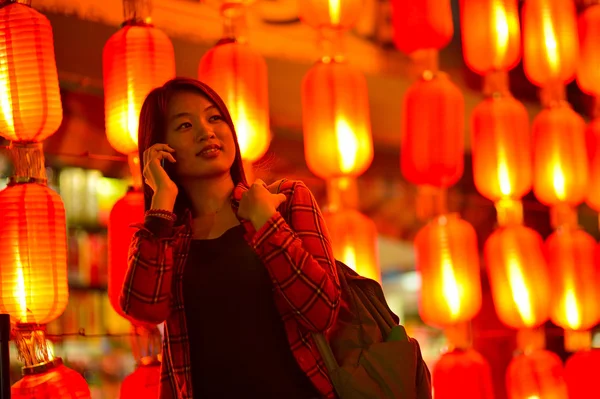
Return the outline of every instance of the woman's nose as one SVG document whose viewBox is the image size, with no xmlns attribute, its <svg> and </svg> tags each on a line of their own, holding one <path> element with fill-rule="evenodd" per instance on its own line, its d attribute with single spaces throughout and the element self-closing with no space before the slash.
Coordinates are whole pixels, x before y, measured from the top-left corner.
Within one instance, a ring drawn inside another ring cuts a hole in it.
<svg viewBox="0 0 600 399">
<path fill-rule="evenodd" d="M 196 140 L 198 141 L 202 141 L 212 139 L 216 137 L 216 134 L 211 130 L 206 129 L 204 128 L 200 128 L 196 135 Z"/>
</svg>

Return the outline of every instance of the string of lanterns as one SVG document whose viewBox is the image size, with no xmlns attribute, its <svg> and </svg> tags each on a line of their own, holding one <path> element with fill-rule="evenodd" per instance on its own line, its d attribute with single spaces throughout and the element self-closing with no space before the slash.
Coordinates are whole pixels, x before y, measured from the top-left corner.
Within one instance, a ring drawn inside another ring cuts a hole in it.
<svg viewBox="0 0 600 399">
<path fill-rule="evenodd" d="M 1 95 L 0 131 L 11 143 L 9 151 L 13 161 L 14 171 L 7 188 L 0 192 L 0 266 L 0 312 L 10 315 L 13 339 L 18 351 L 18 358 L 24 363 L 23 378 L 12 385 L 11 396 L 16 399 L 25 399 L 42 396 L 90 398 L 90 392 L 84 379 L 79 373 L 64 366 L 61 358 L 54 356 L 45 337 L 46 325 L 60 316 L 66 308 L 68 300 L 66 232 L 65 209 L 60 196 L 47 186 L 47 182 L 42 141 L 54 133 L 62 122 L 62 110 L 56 66 L 54 62 L 54 49 L 52 29 L 47 18 L 32 8 L 29 2 L 1 1 L 0 6 L 0 52 L 6 63 L 0 70 L 0 81 L 4 82 Z"/>
</svg>

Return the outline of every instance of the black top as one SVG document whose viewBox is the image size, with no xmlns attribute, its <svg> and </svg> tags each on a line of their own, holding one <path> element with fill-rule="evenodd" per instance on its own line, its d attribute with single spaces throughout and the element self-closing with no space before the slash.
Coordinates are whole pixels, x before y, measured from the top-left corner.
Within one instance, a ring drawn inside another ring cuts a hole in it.
<svg viewBox="0 0 600 399">
<path fill-rule="evenodd" d="M 283 323 L 275 305 L 273 287 L 268 273 L 261 261 L 244 239 L 244 230 L 241 225 L 228 230 L 218 238 L 192 241 L 184 273 L 183 290 L 187 328 L 190 344 L 194 399 L 211 398 L 312 399 L 320 396 L 296 362 L 288 343 Z"/>
</svg>

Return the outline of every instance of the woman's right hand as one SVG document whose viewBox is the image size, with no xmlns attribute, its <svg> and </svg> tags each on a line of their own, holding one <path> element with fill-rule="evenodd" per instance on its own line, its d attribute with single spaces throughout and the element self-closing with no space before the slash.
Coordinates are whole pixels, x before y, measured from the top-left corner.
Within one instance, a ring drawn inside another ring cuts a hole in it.
<svg viewBox="0 0 600 399">
<path fill-rule="evenodd" d="M 154 144 L 145 151 L 143 155 L 144 166 L 143 175 L 146 183 L 151 187 L 154 192 L 152 203 L 152 208 L 163 209 L 171 211 L 178 193 L 177 185 L 173 181 L 168 175 L 162 166 L 160 161 L 165 160 L 169 162 L 175 163 L 176 161 L 173 155 L 174 151 L 171 147 L 166 144 Z"/>
</svg>

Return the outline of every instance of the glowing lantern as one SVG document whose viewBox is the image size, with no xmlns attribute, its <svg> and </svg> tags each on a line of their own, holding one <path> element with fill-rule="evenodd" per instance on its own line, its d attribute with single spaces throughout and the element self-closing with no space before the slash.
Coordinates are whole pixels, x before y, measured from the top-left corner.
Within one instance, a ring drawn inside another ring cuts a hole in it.
<svg viewBox="0 0 600 399">
<path fill-rule="evenodd" d="M 588 94 L 600 97 L 600 4 L 596 4 L 590 6 L 581 13 L 578 20 L 579 30 L 580 55 L 577 73 L 577 82 L 582 91 Z"/>
<path fill-rule="evenodd" d="M 574 77 L 578 61 L 579 49 L 575 3 L 571 0 L 528 0 L 524 3 L 522 12 L 524 43 L 524 71 L 530 81 L 538 86 L 544 86 L 550 83 L 567 83 Z"/>
<path fill-rule="evenodd" d="M 591 184 L 589 184 L 586 201 L 589 206 L 598 212 L 600 212 L 600 184 L 598 184 L 600 181 L 600 118 L 596 118 L 589 123 L 586 129 L 586 145 L 588 153 L 588 158 L 590 167 L 589 169 L 590 173 L 589 180 Z"/>
<path fill-rule="evenodd" d="M 118 151 L 125 154 L 130 154 L 137 151 L 139 115 L 144 100 L 151 90 L 162 85 L 167 81 L 175 77 L 175 69 L 174 52 L 172 44 L 168 37 L 161 31 L 149 25 L 141 23 L 126 24 L 107 41 L 103 51 L 103 64 L 106 132 L 109 143 Z"/>
<path fill-rule="evenodd" d="M 59 195 L 44 185 L 31 183 L 12 185 L 0 192 L 0 243 L 0 312 L 10 314 L 12 321 L 17 323 L 46 324 L 54 320 L 62 314 L 68 302 L 66 234 L 65 210 Z"/>
<path fill-rule="evenodd" d="M 471 320 L 479 311 L 481 307 L 480 269 L 476 233 L 472 226 L 455 214 L 451 214 L 438 217 L 422 228 L 417 234 L 414 242 L 417 259 L 417 269 L 421 274 L 422 285 L 420 299 L 420 315 L 425 323 L 435 326 L 447 326 Z"/>
<path fill-rule="evenodd" d="M 562 104 L 561 106 L 545 109 L 538 114 L 533 123 L 534 171 L 534 193 L 538 200 L 546 205 L 555 205 L 562 202 L 571 205 L 576 205 L 582 202 L 586 197 L 588 188 L 588 161 L 586 149 L 585 130 L 585 124 L 582 118 L 572 110 L 568 104 Z"/>
<path fill-rule="evenodd" d="M 355 23 L 363 9 L 365 0 L 300 0 L 298 4 L 299 9 L 298 13 L 303 21 L 308 25 L 316 29 L 327 28 L 333 28 L 345 30 L 350 29 Z"/>
<path fill-rule="evenodd" d="M 600 270 L 597 265 L 595 240 L 583 230 L 566 228 L 557 230 L 547 238 L 546 243 L 547 256 L 550 273 L 552 295 L 550 296 L 551 319 L 555 324 L 565 329 L 578 331 L 590 329 L 600 321 L 600 293 L 597 288 L 600 284 Z"/>
<path fill-rule="evenodd" d="M 422 185 L 430 185 L 438 187 L 448 187 L 456 183 L 463 173 L 464 137 L 464 101 L 461 91 L 451 82 L 446 74 L 441 73 L 430 79 L 420 79 L 409 88 L 403 99 L 401 155 L 401 169 L 405 178 L 413 184 Z"/>
<path fill-rule="evenodd" d="M 29 6 L 5 0 L 0 8 L 0 83 L 0 103 L 1 107 L 0 118 L 0 134 L 10 141 L 39 142 L 51 135 L 59 128 L 62 120 L 62 108 L 56 66 L 54 58 L 53 31 L 47 18 Z"/>
<path fill-rule="evenodd" d="M 470 69 L 481 75 L 494 71 L 512 69 L 520 61 L 521 39 L 517 0 L 462 0 L 461 5 L 461 28 L 464 60 Z"/>
<path fill-rule="evenodd" d="M 141 365 L 137 367 L 135 371 L 124 379 L 121 386 L 120 395 L 120 399 L 154 398 L 159 398 L 160 363 L 154 363 L 149 365 Z"/>
<path fill-rule="evenodd" d="M 569 395 L 569 399 L 587 399 L 600 397 L 600 388 L 597 383 L 597 372 L 600 368 L 600 349 L 593 349 L 574 353 L 567 361 L 565 367 L 565 378 Z"/>
<path fill-rule="evenodd" d="M 324 217 L 332 240 L 333 251 L 337 259 L 343 262 L 362 276 L 372 279 L 381 283 L 381 274 L 377 252 L 377 230 L 374 222 L 357 211 L 349 209 L 330 213 L 324 213 Z"/>
<path fill-rule="evenodd" d="M 530 191 L 532 184 L 532 171 L 531 142 L 527 109 L 518 101 L 511 96 L 489 97 L 474 108 L 471 119 L 472 148 L 474 181 L 479 192 L 487 198 L 495 202 L 503 198 L 519 199 Z"/>
<path fill-rule="evenodd" d="M 137 223 L 143 223 L 144 217 L 144 198 L 142 190 L 131 190 L 122 198 L 116 202 L 110 214 L 108 229 L 108 245 L 109 257 L 108 272 L 109 276 L 108 287 L 108 293 L 111 305 L 117 313 L 135 324 L 135 321 L 125 314 L 121 309 L 119 303 L 119 299 L 128 265 L 128 251 L 134 231 L 130 226 Z"/>
<path fill-rule="evenodd" d="M 444 47 L 451 41 L 453 34 L 453 25 L 451 5 L 448 0 L 421 0 L 417 1 L 409 0 L 391 0 L 392 9 L 393 37 L 395 46 L 401 51 L 406 54 L 410 54 L 417 50 L 433 49 L 438 50 Z"/>
<path fill-rule="evenodd" d="M 543 252 L 543 242 L 541 236 L 535 231 L 521 225 L 509 225 L 498 229 L 489 237 L 485 244 L 484 252 L 495 308 L 499 318 L 504 324 L 516 329 L 533 328 L 542 324 L 549 319 L 550 285 L 548 268 Z"/>
<path fill-rule="evenodd" d="M 493 399 L 494 396 L 490 366 L 482 355 L 471 349 L 469 350 L 457 350 L 443 354 L 434 366 L 432 374 L 433 388 L 436 399 L 456 399 L 457 390 L 460 390 L 460 395 L 461 399 Z"/>
<path fill-rule="evenodd" d="M 373 145 L 371 131 L 368 96 L 366 80 L 360 72 L 347 63 L 329 62 L 330 63 L 318 62 L 305 76 L 302 86 L 302 94 L 305 158 L 310 170 L 319 177 L 326 179 L 344 176 L 359 176 L 371 165 L 373 157 Z"/>
<path fill-rule="evenodd" d="M 243 160 L 250 162 L 258 161 L 266 152 L 270 143 L 268 89 L 267 67 L 263 58 L 248 45 L 236 42 L 225 42 L 214 47 L 205 54 L 200 61 L 198 74 L 200 80 L 208 84 L 222 97 L 230 112 L 234 123 Z"/>
<path fill-rule="evenodd" d="M 54 360 L 50 366 L 50 370 L 38 374 L 26 375 L 11 387 L 11 399 L 57 398 L 68 399 L 88 399 L 92 397 L 88 386 L 82 375 L 75 371 L 70 369 L 63 365 L 59 358 Z"/>
<path fill-rule="evenodd" d="M 506 377 L 507 389 L 509 399 L 531 399 L 535 398 L 544 399 L 568 399 L 567 389 L 564 379 L 562 362 L 556 354 L 545 350 L 538 350 L 533 352 L 515 357 L 508 366 Z"/>
</svg>

